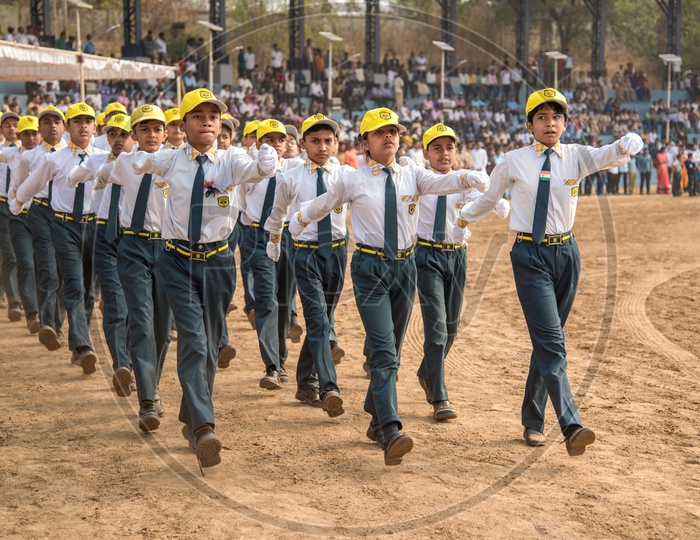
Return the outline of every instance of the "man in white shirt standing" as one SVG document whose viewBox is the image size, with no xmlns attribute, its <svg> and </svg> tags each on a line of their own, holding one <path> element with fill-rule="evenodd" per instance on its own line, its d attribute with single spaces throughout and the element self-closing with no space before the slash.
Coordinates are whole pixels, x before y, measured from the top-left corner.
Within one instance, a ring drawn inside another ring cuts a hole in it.
<svg viewBox="0 0 700 540">
<path fill-rule="evenodd" d="M 472 160 L 472 165 L 474 170 L 485 172 L 488 161 L 488 156 L 487 152 L 484 148 L 482 141 L 477 141 L 474 146 L 471 150 Z"/>
</svg>

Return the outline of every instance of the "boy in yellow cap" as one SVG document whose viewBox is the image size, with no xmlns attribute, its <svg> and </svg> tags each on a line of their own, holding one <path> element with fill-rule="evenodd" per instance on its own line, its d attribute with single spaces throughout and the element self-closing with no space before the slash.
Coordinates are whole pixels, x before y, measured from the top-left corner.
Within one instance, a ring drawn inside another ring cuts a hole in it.
<svg viewBox="0 0 700 540">
<path fill-rule="evenodd" d="M 101 125 L 99 116 L 96 120 L 96 126 L 102 125 L 102 132 L 98 134 L 93 141 L 92 146 L 109 152 L 111 149 L 106 133 L 106 127 L 110 119 L 117 114 L 121 114 L 128 116 L 127 108 L 121 103 L 117 101 L 113 101 L 107 105 L 101 116 L 102 116 Z"/>
<path fill-rule="evenodd" d="M 43 189 L 52 181 L 50 204 L 54 214 L 51 230 L 52 241 L 57 255 L 59 268 L 63 281 L 63 298 L 67 311 L 69 323 L 69 346 L 73 354 L 72 363 L 81 367 L 85 374 L 94 373 L 97 359 L 90 336 L 89 327 L 94 305 L 93 284 L 93 255 L 95 210 L 93 206 L 93 181 L 79 184 L 77 188 L 69 183 L 68 175 L 73 168 L 81 163 L 89 156 L 107 153 L 89 145 L 95 130 L 95 112 L 89 105 L 80 102 L 69 106 L 66 115 L 70 143 L 65 147 L 47 156 L 31 173 L 18 189 L 10 207 L 11 211 L 16 214 L 20 213 L 22 206 Z"/>
<path fill-rule="evenodd" d="M 364 408 L 372 417 L 366 436 L 383 445 L 385 465 L 398 465 L 413 446 L 411 435 L 399 433 L 402 426 L 398 413 L 396 382 L 402 344 L 413 306 L 416 284 L 416 268 L 413 253 L 417 221 L 416 208 L 419 196 L 427 194 L 441 195 L 476 189 L 483 191 L 488 185 L 488 177 L 482 173 L 462 170 L 443 175 L 419 167 L 401 167 L 394 161 L 399 145 L 399 134 L 405 130 L 395 112 L 385 108 L 366 111 L 360 126 L 360 139 L 368 163 L 359 169 L 343 176 L 341 180 L 330 186 L 327 192 L 312 201 L 295 215 L 290 223 L 290 231 L 296 239 L 309 223 L 319 221 L 334 210 L 348 202 L 356 248 L 351 265 L 356 303 L 365 329 L 371 376 Z"/>
<path fill-rule="evenodd" d="M 159 254 L 158 265 L 168 286 L 166 291 L 173 310 L 178 332 L 178 373 L 183 393 L 179 416 L 184 425 L 182 431 L 203 468 L 220 464 L 221 441 L 214 432 L 215 424 L 212 399 L 218 349 L 225 323 L 226 311 L 233 294 L 234 259 L 228 241 L 237 217 L 238 204 L 234 187 L 240 183 L 257 182 L 274 173 L 277 161 L 276 152 L 265 144 L 260 150 L 257 161 L 245 156 L 228 152 L 217 153 L 216 140 L 221 128 L 221 114 L 227 107 L 208 90 L 198 89 L 186 94 L 180 105 L 187 141 L 182 149 L 166 149 L 153 153 L 138 151 L 131 162 L 132 171 L 140 175 L 145 173 L 162 178 L 168 187 L 168 201 L 162 225 L 166 248 Z"/>
<path fill-rule="evenodd" d="M 433 405 L 433 417 L 437 422 L 456 418 L 457 414 L 449 400 L 444 371 L 445 359 L 451 348 L 458 330 L 466 280 L 467 264 L 466 241 L 470 235 L 469 231 L 456 225 L 459 210 L 475 196 L 474 190 L 446 195 L 425 195 L 419 198 L 418 208 L 417 239 L 415 254 L 416 267 L 419 277 L 417 283 L 424 328 L 423 360 L 416 372 L 429 404 Z M 451 127 L 438 123 L 426 130 L 422 138 L 423 156 L 431 170 L 442 175 L 451 173 L 456 160 L 458 137 Z M 409 158 L 402 158 L 401 163 L 415 163 Z M 507 202 L 503 198 L 501 204 L 507 214 Z"/>
<path fill-rule="evenodd" d="M 563 329 L 575 297 L 580 271 L 580 257 L 577 243 L 572 234 L 580 180 L 599 170 L 624 164 L 643 148 L 643 140 L 635 133 L 629 133 L 614 143 L 598 148 L 576 145 L 562 145 L 559 140 L 568 124 L 568 104 L 565 97 L 552 87 L 531 93 L 526 104 L 526 128 L 535 138 L 533 145 L 505 153 L 505 159 L 491 172 L 491 186 L 486 193 L 461 213 L 462 224 L 480 220 L 496 205 L 505 191 L 510 188 L 512 209 L 510 228 L 517 233 L 511 256 L 516 287 L 533 346 L 522 409 L 522 420 L 525 442 L 531 446 L 545 445 L 544 416 L 547 397 L 551 398 L 570 457 L 581 455 L 595 440 L 595 432 L 583 426 L 573 398 L 566 373 L 567 363 Z"/>
<path fill-rule="evenodd" d="M 343 289 L 347 259 L 346 238 L 346 209 L 344 204 L 318 223 L 307 228 L 294 242 L 294 271 L 304 311 L 308 332 L 301 349 L 297 366 L 297 389 L 295 398 L 312 406 L 320 406 L 331 418 L 344 413 L 343 402 L 337 380 L 331 344 L 333 315 Z M 278 175 L 273 208 L 264 228 L 271 234 L 267 249 L 268 256 L 276 262 L 280 258 L 284 224 L 290 211 L 296 214 L 304 202 L 312 200 L 322 194 L 346 172 L 353 169 L 339 167 L 330 161 L 337 151 L 337 140 L 339 125 L 322 114 L 316 114 L 303 121 L 301 146 L 309 156 L 303 167 L 296 167 Z"/>
<path fill-rule="evenodd" d="M 185 142 L 185 137 L 184 124 L 181 117 L 181 113 L 179 108 L 171 108 L 163 112 L 166 120 L 166 141 L 165 145 L 167 149 L 174 149 L 181 148 Z"/>
<path fill-rule="evenodd" d="M 56 350 L 62 346 L 61 330 L 66 314 L 65 306 L 58 293 L 60 284 L 55 251 L 51 239 L 51 227 L 54 217 L 49 201 L 52 182 L 33 197 L 28 219 L 28 225 L 31 232 L 36 271 L 36 282 L 40 324 L 38 335 L 39 341 L 50 351 Z M 33 149 L 20 154 L 20 162 L 13 172 L 9 199 L 13 199 L 18 188 L 31 172 L 45 159 L 46 155 L 54 153 L 67 145 L 63 138 L 65 127 L 65 117 L 61 110 L 53 106 L 47 106 L 38 115 L 39 131 L 43 142 Z"/>
<path fill-rule="evenodd" d="M 260 387 L 268 389 L 279 389 L 281 382 L 288 380 L 284 363 L 287 359 L 288 351 L 286 344 L 290 321 L 290 306 L 295 284 L 291 257 L 291 237 L 286 241 L 283 249 L 284 255 L 276 264 L 266 256 L 266 248 L 269 236 L 264 227 L 272 209 L 276 184 L 276 174 L 302 164 L 302 160 L 286 160 L 282 158 L 287 146 L 287 134 L 283 123 L 273 119 L 261 121 L 257 128 L 257 148 L 264 144 L 270 145 L 276 152 L 277 159 L 275 172 L 259 183 L 245 185 L 242 189 L 242 198 L 245 202 L 242 206 L 241 220 L 242 224 L 249 227 L 241 246 L 241 257 L 249 261 L 253 275 L 254 311 L 255 323 L 262 359 L 265 365 L 266 375 L 260 380 Z"/>
<path fill-rule="evenodd" d="M 11 172 L 7 164 L 0 162 L 0 259 L 2 263 L 1 275 L 3 282 L 3 286 L 8 302 L 8 319 L 13 322 L 21 320 L 22 311 L 20 307 L 20 297 L 17 280 L 16 260 L 11 241 L 9 228 L 8 189 L 11 182 Z M 20 145 L 17 132 L 20 116 L 13 112 L 4 112 L 0 118 L 0 130 L 5 141 L 0 147 L 0 149 L 14 148 Z"/>
<path fill-rule="evenodd" d="M 9 229 L 12 246 L 16 261 L 17 283 L 27 326 L 31 334 L 37 334 L 41 326 L 38 314 L 38 308 L 35 273 L 34 252 L 29 224 L 28 213 L 30 204 L 25 206 L 19 215 L 9 215 Z M 34 116 L 23 116 L 19 119 L 17 132 L 22 146 L 3 149 L 0 160 L 7 163 L 10 177 L 22 175 L 18 169 L 23 168 L 21 161 L 21 154 L 37 147 L 41 140 L 41 136 L 39 132 L 38 118 Z M 6 186 L 8 193 L 12 190 L 11 186 Z"/>
</svg>

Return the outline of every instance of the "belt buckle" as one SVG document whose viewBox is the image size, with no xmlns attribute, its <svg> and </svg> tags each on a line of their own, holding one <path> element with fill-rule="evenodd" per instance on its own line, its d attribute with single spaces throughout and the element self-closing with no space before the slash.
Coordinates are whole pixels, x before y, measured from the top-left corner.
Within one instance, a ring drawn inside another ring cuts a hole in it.
<svg viewBox="0 0 700 540">
<path fill-rule="evenodd" d="M 406 250 L 399 250 L 397 253 L 397 255 L 395 260 L 406 260 Z"/>
<path fill-rule="evenodd" d="M 190 251 L 190 260 L 199 261 L 206 261 L 206 252 L 194 251 Z"/>
<path fill-rule="evenodd" d="M 442 251 L 447 252 L 454 252 L 455 250 L 455 243 L 449 244 L 442 243 Z"/>
<path fill-rule="evenodd" d="M 65 223 L 69 221 L 69 217 L 68 214 L 64 213 L 62 213 L 60 217 L 61 220 Z"/>
<path fill-rule="evenodd" d="M 516 236 L 516 243 L 522 243 L 523 241 L 523 237 L 522 233 L 518 233 Z"/>
<path fill-rule="evenodd" d="M 562 235 L 558 234 L 560 235 L 553 235 L 547 236 L 546 241 L 547 246 L 558 245 L 563 245 Z"/>
</svg>

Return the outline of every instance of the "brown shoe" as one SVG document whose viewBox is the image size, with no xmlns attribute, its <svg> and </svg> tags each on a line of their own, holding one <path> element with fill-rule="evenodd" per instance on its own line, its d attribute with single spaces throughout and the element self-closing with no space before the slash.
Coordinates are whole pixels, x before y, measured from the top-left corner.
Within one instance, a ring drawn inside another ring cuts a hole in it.
<svg viewBox="0 0 700 540">
<path fill-rule="evenodd" d="M 44 326 L 39 329 L 38 338 L 41 344 L 46 347 L 47 350 L 52 351 L 58 350 L 62 345 L 57 333 L 52 327 L 48 326 Z"/>
<path fill-rule="evenodd" d="M 228 307 L 227 310 L 227 315 L 234 311 L 238 309 L 238 307 L 235 302 L 231 302 Z"/>
<path fill-rule="evenodd" d="M 335 391 L 329 391 L 324 394 L 322 399 L 322 403 L 323 409 L 327 413 L 329 417 L 333 418 L 343 414 L 345 411 L 343 407 L 343 401 L 339 393 Z"/>
<path fill-rule="evenodd" d="M 22 316 L 22 312 L 20 308 L 18 307 L 10 307 L 8 310 L 8 319 L 12 322 L 16 322 L 20 320 Z"/>
<path fill-rule="evenodd" d="M 254 330 L 256 330 L 256 325 L 254 313 L 254 309 L 253 311 L 252 309 L 246 314 L 249 321 L 249 322 Z"/>
<path fill-rule="evenodd" d="M 131 390 L 130 386 L 132 378 L 131 371 L 126 367 L 123 366 L 114 371 L 112 381 L 117 395 L 121 397 L 127 397 L 131 395 Z"/>
<path fill-rule="evenodd" d="M 298 323 L 297 319 L 294 315 L 291 320 L 288 335 L 288 339 L 290 339 L 292 343 L 298 343 L 301 341 L 301 337 L 303 333 L 303 329 L 299 323 Z"/>
<path fill-rule="evenodd" d="M 295 399 L 305 403 L 313 407 L 322 407 L 322 403 L 319 394 L 319 390 L 316 388 L 305 388 L 303 389 L 298 389 L 295 395 Z"/>
<path fill-rule="evenodd" d="M 345 355 L 345 350 L 336 343 L 338 342 L 331 342 L 331 352 L 332 360 L 334 365 L 339 365 L 342 359 Z"/>
<path fill-rule="evenodd" d="M 77 363 L 83 370 L 83 374 L 93 374 L 96 370 L 95 365 L 97 361 L 97 357 L 94 351 L 88 348 L 83 351 L 84 352 L 78 354 Z"/>
<path fill-rule="evenodd" d="M 433 404 L 434 408 L 433 417 L 436 421 L 444 421 L 457 418 L 457 413 L 448 400 L 438 401 Z"/>
<path fill-rule="evenodd" d="M 183 424 L 181 431 L 183 436 L 188 442 L 189 448 L 192 453 L 195 453 L 196 439 L 192 427 L 187 424 Z"/>
<path fill-rule="evenodd" d="M 154 399 L 156 410 L 157 413 L 159 417 L 163 417 L 165 413 L 165 410 L 159 393 L 159 389 L 157 386 L 154 395 Z"/>
<path fill-rule="evenodd" d="M 217 367 L 221 369 L 225 369 L 229 367 L 230 363 L 236 356 L 237 351 L 235 347 L 231 345 L 226 345 L 219 350 L 217 358 Z"/>
<path fill-rule="evenodd" d="M 367 438 L 377 443 L 381 447 L 383 448 L 385 443 L 383 432 L 379 423 L 375 423 L 371 421 L 366 433 Z"/>
<path fill-rule="evenodd" d="M 543 433 L 530 428 L 524 428 L 523 436 L 527 445 L 533 447 L 537 447 L 542 446 L 546 444 L 546 438 Z"/>
<path fill-rule="evenodd" d="M 40 331 L 41 325 L 37 314 L 35 313 L 29 315 L 26 320 L 27 327 L 31 335 L 32 334 L 36 334 Z"/>
<path fill-rule="evenodd" d="M 139 428 L 144 432 L 150 432 L 158 429 L 160 424 L 160 420 L 153 402 L 143 402 L 140 407 L 139 418 Z"/>
<path fill-rule="evenodd" d="M 402 461 L 403 456 L 412 450 L 413 444 L 413 438 L 408 434 L 401 434 L 390 442 L 384 444 L 384 458 L 386 466 L 392 466 L 399 465 Z"/>
<path fill-rule="evenodd" d="M 565 439 L 566 447 L 569 456 L 579 456 L 585 453 L 587 446 L 595 442 L 595 434 L 592 429 L 584 427 L 579 427 Z"/>
<path fill-rule="evenodd" d="M 369 360 L 366 358 L 362 366 L 364 371 L 365 371 L 365 378 L 367 379 L 371 379 L 371 373 L 369 364 Z"/>
<path fill-rule="evenodd" d="M 207 428 L 201 431 L 196 435 L 195 452 L 202 468 L 211 467 L 221 463 L 221 459 L 220 454 L 222 447 L 221 441 L 212 430 Z"/>
<path fill-rule="evenodd" d="M 418 377 L 419 382 L 422 389 L 424 390 L 427 403 L 431 404 L 431 398 L 430 394 L 429 381 L 420 377 Z"/>
<path fill-rule="evenodd" d="M 281 388 L 280 378 L 277 370 L 273 369 L 265 375 L 260 381 L 260 387 L 266 389 L 270 390 L 277 389 Z"/>
</svg>

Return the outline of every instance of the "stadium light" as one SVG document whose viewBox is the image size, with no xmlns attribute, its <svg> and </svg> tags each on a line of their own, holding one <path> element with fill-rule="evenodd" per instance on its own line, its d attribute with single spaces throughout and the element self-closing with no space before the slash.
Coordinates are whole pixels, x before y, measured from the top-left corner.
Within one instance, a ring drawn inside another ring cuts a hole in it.
<svg viewBox="0 0 700 540">
<path fill-rule="evenodd" d="M 198 20 L 197 24 L 206 28 L 209 30 L 209 49 L 208 72 L 208 89 L 213 93 L 215 93 L 214 84 L 214 72 L 213 49 L 213 32 L 223 32 L 224 29 L 220 26 L 216 25 L 204 20 Z"/>
<path fill-rule="evenodd" d="M 432 41 L 433 44 L 441 50 L 441 73 L 440 96 L 440 106 L 442 107 L 444 104 L 445 72 L 445 52 L 452 52 L 456 49 L 445 42 L 441 41 Z"/>
<path fill-rule="evenodd" d="M 554 61 L 554 83 L 553 87 L 558 91 L 558 60 L 566 60 L 569 56 L 558 51 L 550 51 L 545 53 L 545 55 Z"/>
<path fill-rule="evenodd" d="M 77 39 L 79 71 L 80 98 L 81 102 L 85 100 L 85 88 L 84 65 L 82 53 L 82 47 L 80 17 L 80 10 L 85 9 L 92 10 L 93 6 L 81 0 L 68 0 L 68 2 L 76 7 L 76 21 L 77 31 L 76 29 Z"/>
<path fill-rule="evenodd" d="M 671 75 L 672 65 L 676 63 L 681 63 L 681 57 L 673 54 L 660 54 L 658 55 L 667 66 L 667 95 L 666 104 L 667 108 L 666 115 L 666 135 L 665 140 L 667 146 L 670 139 L 670 105 L 671 83 Z"/>
<path fill-rule="evenodd" d="M 318 33 L 319 35 L 329 40 L 329 51 L 328 56 L 329 60 L 328 71 L 328 87 L 327 91 L 328 101 L 328 115 L 331 116 L 332 106 L 332 88 L 333 72 L 332 49 L 333 42 L 342 42 L 343 38 L 331 32 L 323 31 Z"/>
</svg>

